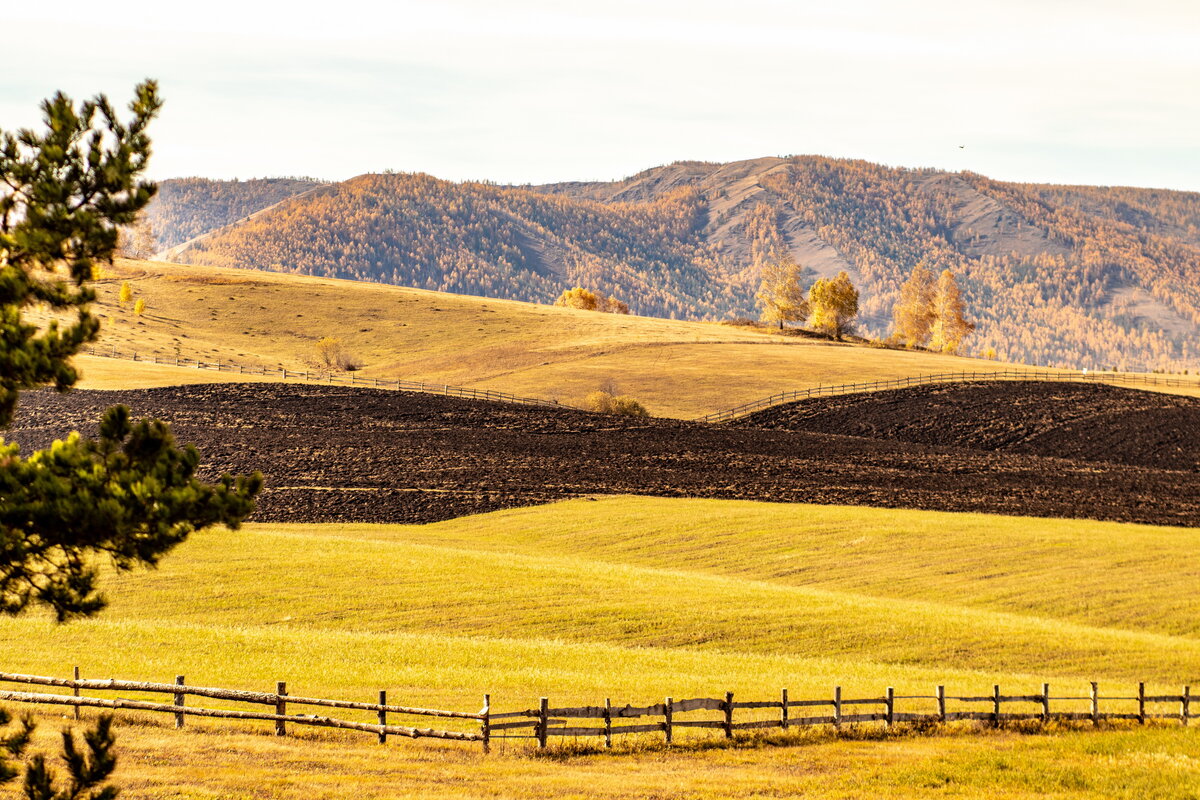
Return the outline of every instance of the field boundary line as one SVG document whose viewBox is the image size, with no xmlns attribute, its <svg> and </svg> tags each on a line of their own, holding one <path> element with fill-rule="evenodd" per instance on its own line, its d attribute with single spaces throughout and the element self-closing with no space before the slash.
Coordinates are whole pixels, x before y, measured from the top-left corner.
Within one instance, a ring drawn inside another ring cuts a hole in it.
<svg viewBox="0 0 1200 800">
<path fill-rule="evenodd" d="M 698 417 L 694 421 L 710 423 L 722 423 L 740 419 L 758 411 L 789 403 L 812 398 L 847 395 L 942 383 L 963 383 L 989 381 L 1023 381 L 1072 382 L 1097 384 L 1128 383 L 1146 386 L 1185 387 L 1200 390 L 1200 380 L 1163 376 L 1124 373 L 1043 371 L 1039 370 L 1004 370 L 982 372 L 949 372 L 854 383 L 821 385 L 801 390 L 785 391 L 731 408 Z"/>
<path fill-rule="evenodd" d="M 556 400 L 525 397 L 501 391 L 416 381 L 392 380 L 361 376 L 356 378 L 353 370 L 342 374 L 318 370 L 291 370 L 284 367 L 271 368 L 261 365 L 247 365 L 236 361 L 221 359 L 208 361 L 177 356 L 163 356 L 157 353 L 122 352 L 116 349 L 89 347 L 82 353 L 95 357 L 134 361 L 142 363 L 191 368 L 251 376 L 279 376 L 284 382 L 289 378 L 313 384 L 339 385 L 425 393 L 468 399 L 474 399 L 550 408 L 580 409 Z"/>
</svg>

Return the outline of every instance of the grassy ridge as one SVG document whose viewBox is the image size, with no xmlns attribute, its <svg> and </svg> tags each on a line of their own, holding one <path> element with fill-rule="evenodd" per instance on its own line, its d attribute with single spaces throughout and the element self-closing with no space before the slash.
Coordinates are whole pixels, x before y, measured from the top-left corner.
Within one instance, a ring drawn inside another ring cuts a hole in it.
<svg viewBox="0 0 1200 800">
<path fill-rule="evenodd" d="M 314 358 L 318 339 L 333 336 L 364 363 L 363 375 L 488 388 L 573 402 L 608 382 L 644 401 L 655 415 L 693 417 L 788 389 L 943 372 L 1003 369 L 999 363 L 929 353 L 897 351 L 775 335 L 766 332 L 717 324 L 613 315 L 359 282 L 123 260 L 97 286 L 104 345 L 129 351 L 301 369 Z M 174 373 L 141 367 L 139 374 L 87 374 L 83 385 L 96 389 L 157 385 Z M 120 285 L 127 280 L 148 308 L 140 317 L 117 302 Z"/>
</svg>

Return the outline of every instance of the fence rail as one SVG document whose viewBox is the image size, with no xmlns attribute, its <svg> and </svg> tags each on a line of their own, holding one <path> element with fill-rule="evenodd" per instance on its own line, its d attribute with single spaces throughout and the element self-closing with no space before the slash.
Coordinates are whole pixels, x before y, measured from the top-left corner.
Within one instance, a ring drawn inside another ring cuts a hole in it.
<svg viewBox="0 0 1200 800">
<path fill-rule="evenodd" d="M 111 348 L 90 347 L 84 352 L 88 355 L 162 365 L 183 367 L 252 376 L 278 376 L 283 380 L 292 379 L 310 382 L 427 393 L 466 399 L 475 399 L 552 408 L 574 408 L 556 400 L 524 397 L 501 391 L 415 381 L 391 380 L 356 375 L 353 371 L 342 374 L 317 370 L 294 370 L 283 367 L 271 368 L 261 365 L 249 365 L 227 360 L 206 361 L 176 356 L 166 356 L 155 353 L 124 352 Z"/>
<path fill-rule="evenodd" d="M 786 688 L 773 700 L 737 700 L 731 691 L 722 698 L 665 699 L 661 704 L 613 706 L 610 698 L 595 706 L 554 707 L 543 697 L 536 708 L 493 713 L 490 695 L 484 695 L 483 709 L 474 713 L 387 704 L 386 691 L 379 691 L 379 703 L 303 697 L 287 694 L 287 682 L 278 682 L 273 692 L 189 686 L 181 675 L 172 683 L 82 679 L 76 666 L 74 678 L 69 679 L 0 672 L 0 682 L 72 689 L 72 694 L 0 690 L 0 701 L 74 707 L 76 719 L 82 707 L 172 714 L 177 728 L 183 728 L 186 716 L 274 722 L 276 735 L 286 735 L 288 724 L 335 728 L 375 734 L 382 744 L 389 735 L 479 743 L 487 753 L 493 739 L 531 739 L 544 749 L 551 737 L 597 737 L 609 748 L 615 735 L 661 734 L 672 744 L 677 729 L 713 729 L 732 739 L 737 731 L 829 726 L 838 731 L 844 726 L 878 722 L 884 725 L 978 721 L 998 726 L 1003 722 L 1069 720 L 1086 722 L 1172 720 L 1187 726 L 1194 716 L 1190 686 L 1183 686 L 1180 694 L 1147 694 L 1145 682 L 1138 684 L 1136 694 L 1101 696 L 1098 683 L 1092 681 L 1088 696 L 1052 696 L 1049 683 L 1033 694 L 1003 694 L 999 684 L 987 695 L 948 695 L 943 684 L 932 694 L 897 695 L 891 686 L 882 695 L 860 698 L 844 697 L 839 685 L 826 698 L 791 698 Z M 475 731 L 434 729 L 388 723 L 388 715 L 460 719 L 479 728 Z M 326 707 L 374 712 L 377 720 L 373 723 L 289 712 L 288 705 Z M 269 711 L 249 711 L 186 705 L 189 696 L 264 705 Z M 170 694 L 171 702 L 85 696 L 82 690 Z M 698 712 L 716 713 L 716 719 L 682 719 L 678 716 Z M 793 709 L 818 709 L 818 715 L 792 716 Z M 1027 711 L 1003 711 L 1004 705 L 1035 706 Z M 734 720 L 737 711 L 752 712 L 757 719 Z M 1072 703 L 1074 708 L 1053 707 L 1054 703 Z M 1176 711 L 1164 711 L 1163 705 L 1176 705 Z M 1089 704 L 1086 711 L 1077 710 L 1082 702 Z M 971 705 L 985 705 L 984 710 L 972 710 Z M 925 710 L 911 708 L 919 701 Z M 863 705 L 867 709 L 845 713 Z"/>
<path fill-rule="evenodd" d="M 1026 380 L 1095 383 L 1123 383 L 1152 386 L 1193 388 L 1200 392 L 1200 380 L 1186 378 L 1152 375 L 1104 372 L 1074 372 L 1031 370 L 1003 370 L 987 372 L 951 372 L 854 383 L 822 385 L 805 389 L 782 392 L 728 409 L 699 417 L 696 421 L 712 423 L 729 422 L 746 416 L 757 411 L 791 402 L 819 397 L 878 391 L 939 383 Z"/>
<path fill-rule="evenodd" d="M 360 731 L 376 734 L 382 743 L 389 735 L 486 743 L 486 734 L 389 724 L 388 715 L 450 718 L 473 721 L 486 728 L 488 704 L 478 713 L 419 708 L 387 704 L 385 691 L 379 692 L 379 703 L 369 703 L 288 695 L 286 682 L 278 682 L 274 693 L 187 685 L 184 676 L 176 676 L 175 683 L 162 683 L 108 679 L 81 679 L 77 667 L 74 678 L 68 679 L 12 673 L 0 673 L 0 682 L 72 689 L 72 695 L 63 694 L 0 690 L 0 701 L 73 706 L 77 718 L 81 707 L 168 713 L 174 715 L 176 728 L 183 728 L 185 716 L 194 716 L 229 719 L 273 721 L 277 735 L 286 735 L 287 723 Z M 317 715 L 288 713 L 288 705 L 326 707 L 376 712 L 377 723 L 366 723 Z M 186 705 L 189 696 L 268 706 L 272 711 L 262 712 Z M 129 692 L 172 695 L 171 703 L 119 698 L 101 698 L 81 695 L 82 690 L 113 692 Z"/>
</svg>

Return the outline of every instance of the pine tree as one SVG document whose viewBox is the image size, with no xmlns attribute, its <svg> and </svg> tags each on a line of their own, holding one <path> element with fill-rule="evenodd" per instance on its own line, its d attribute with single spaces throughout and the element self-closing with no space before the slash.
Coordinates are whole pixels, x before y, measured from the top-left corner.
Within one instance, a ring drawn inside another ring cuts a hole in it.
<svg viewBox="0 0 1200 800">
<path fill-rule="evenodd" d="M 809 299 L 811 310 L 810 324 L 815 328 L 825 331 L 840 341 L 845 333 L 850 330 L 851 322 L 858 312 L 859 294 L 845 271 L 841 271 L 834 279 L 818 279 L 810 290 Z"/>
<path fill-rule="evenodd" d="M 116 767 L 115 737 L 112 731 L 112 715 L 106 714 L 100 717 L 95 726 L 83 734 L 86 752 L 82 752 L 71 730 L 63 731 L 61 758 L 67 769 L 67 781 L 60 787 L 54 772 L 41 753 L 30 756 L 24 770 L 23 795 L 28 800 L 115 800 L 119 790 L 107 782 Z M 35 727 L 31 717 L 25 716 L 18 730 L 0 737 L 0 784 L 11 782 L 20 775 L 11 762 L 24 757 Z M 0 708 L 0 727 L 6 727 L 11 721 L 11 714 Z"/>
<path fill-rule="evenodd" d="M 909 347 L 923 346 L 929 341 L 935 316 L 934 311 L 934 303 L 936 292 L 936 282 L 933 272 L 922 263 L 918 263 L 901 288 L 900 297 L 893 311 L 895 338 Z"/>
<path fill-rule="evenodd" d="M 946 353 L 956 353 L 967 335 L 976 328 L 975 324 L 966 320 L 964 316 L 964 305 L 959 288 L 952 272 L 948 269 L 941 273 L 937 284 L 933 307 L 934 319 L 931 330 L 931 348 Z"/>
<path fill-rule="evenodd" d="M 98 335 L 99 323 L 88 309 L 95 296 L 87 284 L 98 264 L 111 263 L 121 227 L 131 224 L 153 196 L 155 185 L 141 180 L 151 150 L 146 128 L 161 106 L 154 81 L 137 86 L 130 123 L 122 122 L 104 95 L 77 105 L 61 92 L 43 104 L 46 131 L 0 132 L 0 428 L 7 428 L 15 415 L 20 391 L 52 383 L 60 392 L 70 389 L 78 378 L 70 359 Z M 22 457 L 17 446 L 0 442 L 0 613 L 16 614 L 34 604 L 49 607 L 59 619 L 93 615 L 106 604 L 97 587 L 100 556 L 107 555 L 118 570 L 153 564 L 193 531 L 218 523 L 236 527 L 252 509 L 262 476 L 224 476 L 214 485 L 195 479 L 199 456 L 194 447 L 177 447 L 167 424 L 156 420 L 131 421 L 127 408 L 118 405 L 104 413 L 97 441 L 74 434 L 48 449 Z M 44 327 L 24 322 L 23 311 L 30 306 L 47 306 L 58 318 Z"/>
</svg>

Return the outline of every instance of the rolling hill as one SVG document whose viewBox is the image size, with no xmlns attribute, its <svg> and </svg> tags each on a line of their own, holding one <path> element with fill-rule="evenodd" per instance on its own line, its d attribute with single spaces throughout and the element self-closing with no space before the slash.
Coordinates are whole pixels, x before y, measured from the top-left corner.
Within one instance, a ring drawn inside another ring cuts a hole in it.
<svg viewBox="0 0 1200 800">
<path fill-rule="evenodd" d="M 786 685 L 795 697 L 827 696 L 835 684 L 860 698 L 894 685 L 898 694 L 926 694 L 939 682 L 955 692 L 1037 691 L 1046 680 L 1058 691 L 1085 697 L 1090 679 L 1112 694 L 1144 678 L 1151 692 L 1178 691 L 1178 683 L 1200 681 L 1200 656 L 1192 573 L 1181 568 L 1197 545 L 1195 531 L 1109 523 L 745 502 L 612 497 L 513 510 L 422 526 L 261 524 L 195 535 L 157 569 L 105 578 L 112 604 L 101 619 L 57 627 L 42 618 L 0 618 L 0 652 L 9 671 L 63 675 L 76 663 L 84 675 L 167 680 L 183 673 L 191 684 L 263 688 L 285 678 L 292 693 L 367 699 L 385 687 L 392 702 L 473 710 L 488 691 L 496 710 L 524 709 L 546 694 L 556 703 L 639 702 L 733 691 L 743 697 L 773 697 Z M 263 723 L 192 721 L 180 732 L 169 721 L 128 715 L 120 726 L 121 780 L 132 796 L 326 798 L 355 785 L 364 798 L 413 796 L 627 798 L 650 796 L 737 797 L 770 787 L 769 794 L 843 798 L 924 797 L 952 785 L 956 797 L 1061 797 L 1189 797 L 1200 779 L 1195 731 L 1174 726 L 1042 734 L 974 729 L 972 735 L 898 733 L 842 742 L 820 733 L 777 742 L 794 746 L 671 750 L 634 744 L 614 757 L 566 749 L 538 758 L 522 742 L 502 743 L 489 758 L 461 747 L 392 740 L 386 747 L 338 734 L 307 730 L 280 740 Z M 42 742 L 56 733 L 58 718 L 42 713 Z M 596 536 L 598 519 L 624 535 Z"/>
<path fill-rule="evenodd" d="M 389 283 L 499 298 L 548 301 L 570 285 L 587 285 L 626 300 L 637 314 L 706 320 L 751 315 L 761 264 L 755 262 L 755 242 L 763 237 L 778 237 L 811 278 L 846 269 L 863 292 L 861 332 L 876 337 L 888 334 L 891 306 L 908 271 L 919 261 L 959 273 L 971 316 L 980 323 L 971 351 L 994 347 L 1005 359 L 1042 365 L 1171 369 L 1198 367 L 1193 340 L 1200 328 L 1200 196 L 1189 193 L 1102 187 L 1064 187 L 1003 183 L 974 174 L 893 168 L 863 162 L 804 156 L 720 164 L 681 162 L 645 171 L 622 181 L 515 187 L 480 183 L 452 183 L 417 174 L 365 175 L 300 195 L 171 251 L 172 258 L 195 264 L 273 270 Z"/>
<path fill-rule="evenodd" d="M 637 397 L 656 415 L 691 418 L 785 390 L 924 374 L 1008 369 L 1004 363 L 924 352 L 892 350 L 792 336 L 738 326 L 608 314 L 362 282 L 244 270 L 119 260 L 96 285 L 102 330 L 98 351 L 219 360 L 304 371 L 316 367 L 316 344 L 323 336 L 336 338 L 363 363 L 359 375 L 494 389 L 575 404 L 603 385 Z M 86 388 L 130 388 L 217 379 L 217 373 L 84 357 L 80 359 Z M 119 302 L 119 290 L 125 281 L 147 308 L 140 316 Z"/>
</svg>

